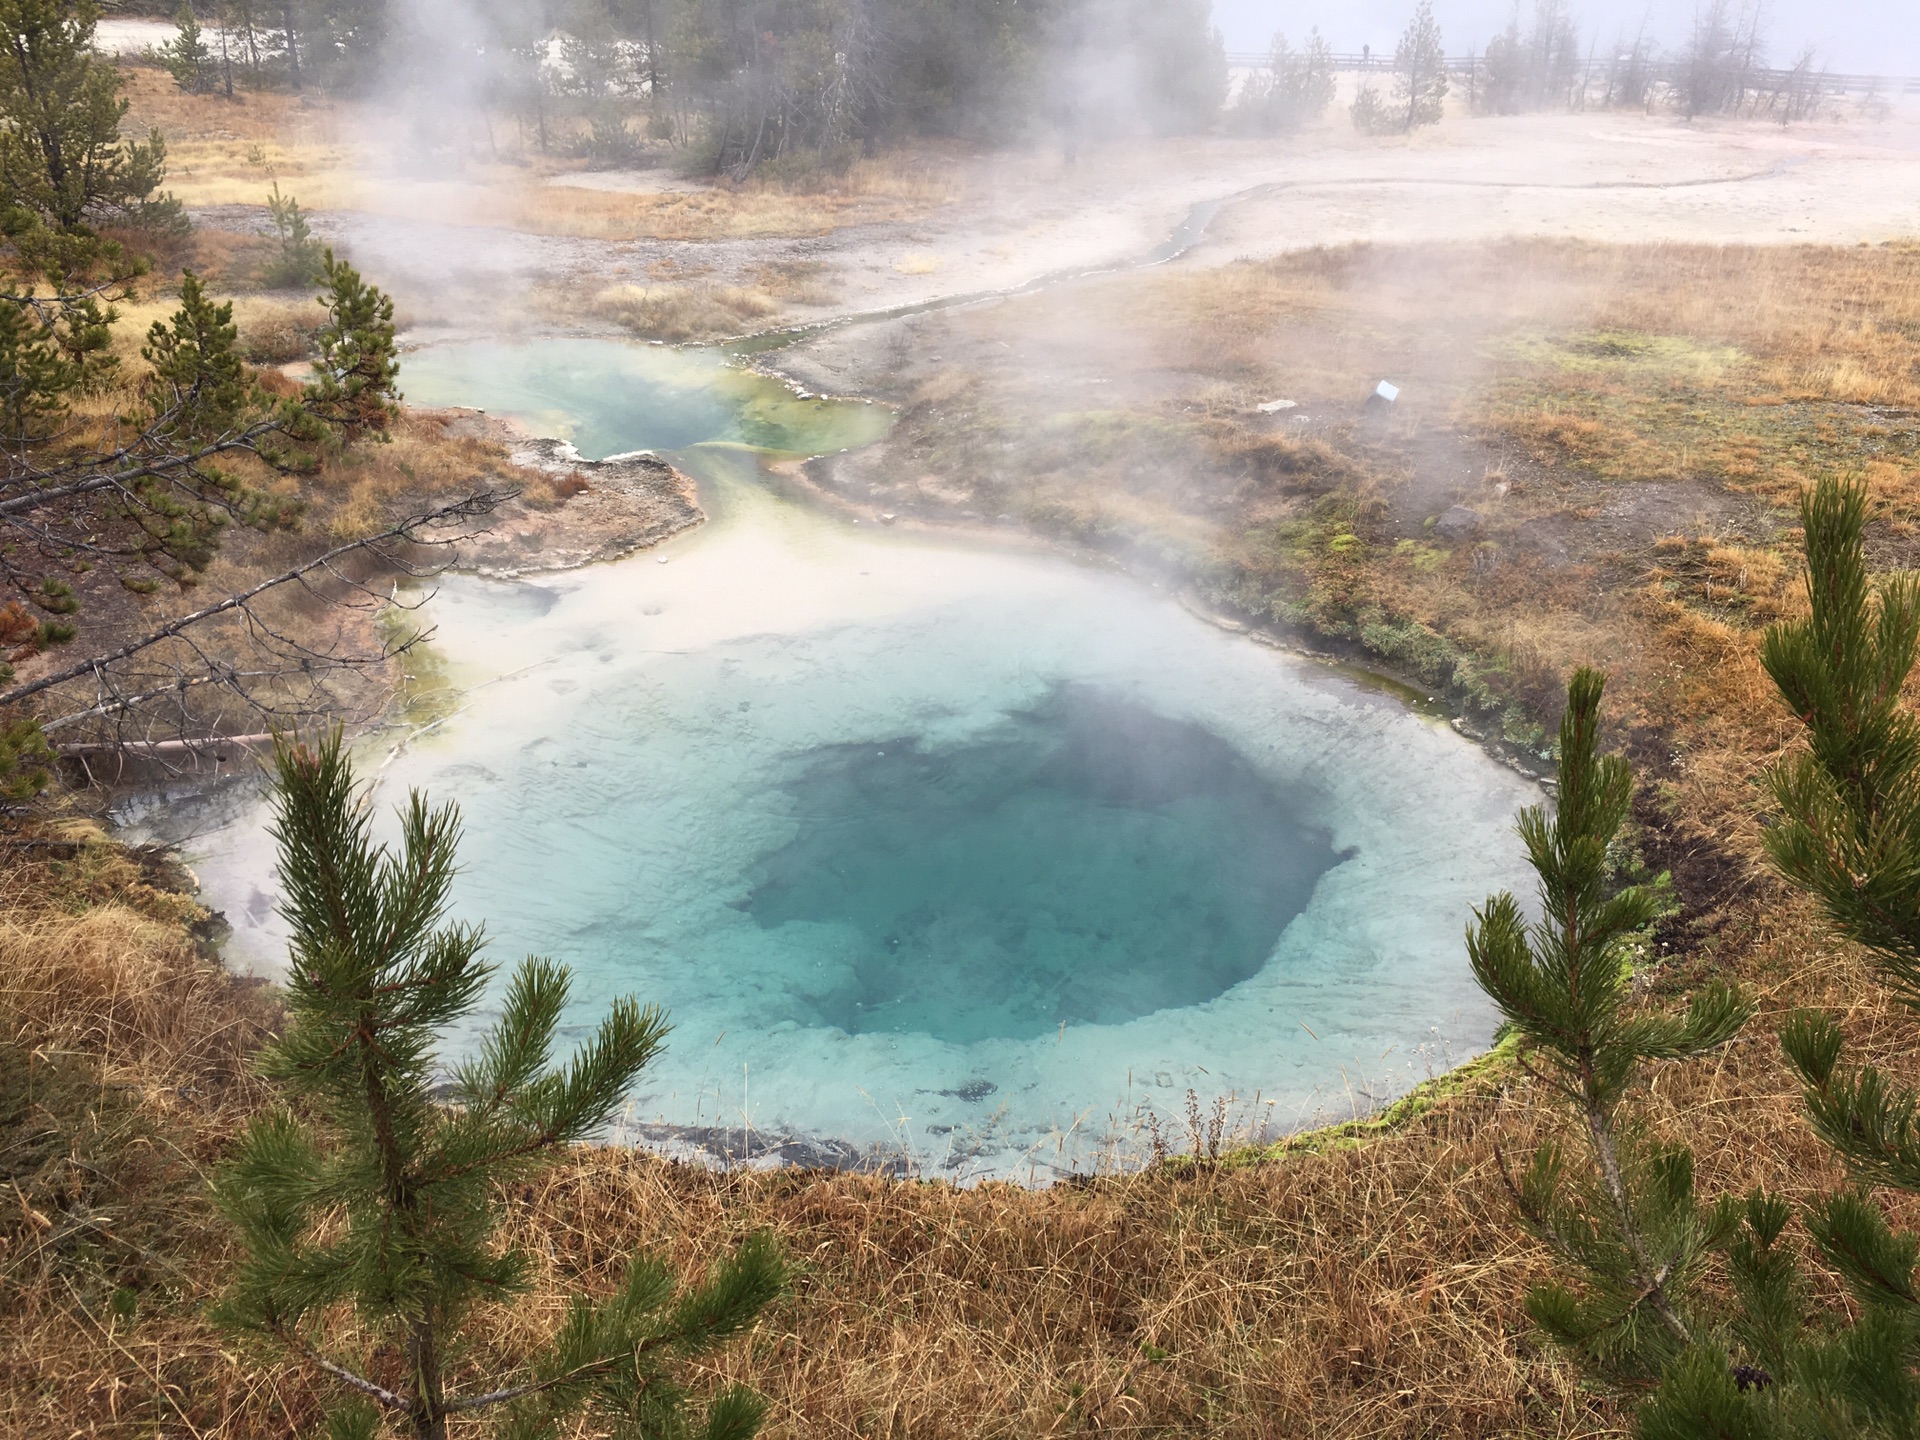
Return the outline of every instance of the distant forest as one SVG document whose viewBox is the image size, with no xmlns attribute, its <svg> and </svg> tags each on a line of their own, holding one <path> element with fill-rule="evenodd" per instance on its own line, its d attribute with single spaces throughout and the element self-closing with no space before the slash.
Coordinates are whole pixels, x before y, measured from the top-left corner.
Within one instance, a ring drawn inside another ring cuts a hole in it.
<svg viewBox="0 0 1920 1440">
<path fill-rule="evenodd" d="M 1228 93 L 1228 68 L 1207 0 L 339 0 L 201 0 L 194 19 L 206 28 L 182 82 L 207 89 L 234 84 L 315 87 L 356 94 L 393 86 L 448 99 L 450 112 L 478 108 L 513 117 L 530 149 L 579 151 L 603 165 L 631 161 L 652 141 L 685 145 L 696 170 L 740 176 L 766 164 L 836 165 L 902 137 L 936 135 L 995 142 L 1040 130 L 1071 137 L 1120 129 L 1167 135 L 1212 125 Z"/>
<path fill-rule="evenodd" d="M 414 139 L 425 148 L 472 142 L 476 121 L 496 151 L 504 119 L 513 150 L 579 157 L 601 167 L 635 164 L 671 145 L 682 168 L 709 175 L 829 173 L 903 138 L 936 136 L 991 143 L 1045 135 L 1072 151 L 1083 138 L 1202 132 L 1222 122 L 1239 133 L 1285 133 L 1320 117 L 1334 98 L 1335 52 L 1316 32 L 1296 48 L 1277 35 L 1271 53 L 1235 87 L 1208 0 L 192 0 L 176 14 L 181 36 L 162 58 L 187 88 L 285 87 L 402 94 L 415 100 Z M 1386 92 L 1364 84 L 1352 118 L 1362 131 L 1400 131 L 1438 120 L 1450 92 L 1474 114 L 1659 105 L 1688 114 L 1741 113 L 1793 121 L 1814 112 L 1823 93 L 1810 50 L 1787 71 L 1767 71 L 1765 7 L 1756 0 L 1703 0 L 1686 43 L 1663 55 L 1642 30 L 1606 46 L 1576 26 L 1567 0 L 1535 0 L 1498 35 L 1445 49 L 1428 0 L 1421 0 L 1390 63 L 1396 77 Z"/>
</svg>

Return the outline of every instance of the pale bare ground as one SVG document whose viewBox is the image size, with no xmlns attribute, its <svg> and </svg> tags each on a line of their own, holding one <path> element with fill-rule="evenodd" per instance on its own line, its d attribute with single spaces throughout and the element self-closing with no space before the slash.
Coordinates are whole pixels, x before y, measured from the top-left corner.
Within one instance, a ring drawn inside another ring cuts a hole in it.
<svg viewBox="0 0 1920 1440">
<path fill-rule="evenodd" d="M 323 213 L 319 225 L 394 289 L 425 337 L 490 331 L 617 330 L 591 303 L 607 286 L 752 286 L 770 266 L 804 266 L 812 277 L 802 298 L 785 297 L 759 328 L 824 320 L 1019 288 L 1053 276 L 1121 267 L 1149 257 L 1199 205 L 1219 204 L 1203 238 L 1179 263 L 1202 266 L 1359 241 L 1465 240 L 1548 235 L 1621 242 L 1871 244 L 1920 234 L 1920 115 L 1911 107 L 1881 119 L 1849 117 L 1793 126 L 1613 114 L 1450 120 L 1411 138 L 1366 139 L 1331 121 L 1310 136 L 1265 141 L 1218 137 L 1086 147 L 1071 164 L 1053 149 L 937 159 L 946 199 L 927 202 L 911 220 L 809 223 L 808 233 L 602 239 L 465 223 L 391 204 Z M 595 183 L 602 192 L 686 196 L 700 187 L 646 170 Z M 579 195 L 578 177 L 555 177 Z"/>
<path fill-rule="evenodd" d="M 889 151 L 808 185 L 721 185 L 676 174 L 664 150 L 652 168 L 590 173 L 561 151 L 537 154 L 509 119 L 453 108 L 426 121 L 405 104 L 265 92 L 187 97 L 161 69 L 129 64 L 120 71 L 134 127 L 158 126 L 170 140 L 170 188 L 210 228 L 263 232 L 265 195 L 275 182 L 315 213 L 317 228 L 393 291 L 424 339 L 443 334 L 641 331 L 672 339 L 764 329 L 1017 289 L 1055 276 L 1122 267 L 1152 256 L 1198 207 L 1217 207 L 1202 241 L 1182 263 L 1208 265 L 1329 244 L 1553 236 L 1609 241 L 1856 243 L 1920 233 L 1920 103 L 1877 115 L 1851 101 L 1811 124 L 1688 122 L 1675 116 L 1607 113 L 1474 120 L 1460 111 L 1411 137 L 1360 137 L 1337 107 L 1308 135 L 1270 139 L 1215 137 L 1083 143 L 1070 161 L 1057 141 L 982 153 L 935 142 Z M 671 333 L 647 325 L 671 311 Z"/>
<path fill-rule="evenodd" d="M 1411 138 L 1368 139 L 1331 122 L 1310 136 L 1288 140 L 1207 139 L 1114 145 L 1083 153 L 1072 166 L 1050 153 L 980 160 L 964 210 L 921 225 L 917 236 L 875 236 L 834 255 L 834 271 L 850 308 L 890 308 L 943 295 L 1014 288 L 1050 274 L 1119 265 L 1147 254 L 1167 238 L 1195 204 L 1226 201 L 1189 261 L 1213 263 L 1362 240 L 1474 239 L 1547 234 L 1611 241 L 1855 243 L 1920 234 L 1920 115 L 1903 112 L 1884 121 L 1852 120 L 1789 128 L 1750 122 L 1690 124 L 1669 116 L 1593 115 L 1471 119 L 1459 116 Z"/>
</svg>

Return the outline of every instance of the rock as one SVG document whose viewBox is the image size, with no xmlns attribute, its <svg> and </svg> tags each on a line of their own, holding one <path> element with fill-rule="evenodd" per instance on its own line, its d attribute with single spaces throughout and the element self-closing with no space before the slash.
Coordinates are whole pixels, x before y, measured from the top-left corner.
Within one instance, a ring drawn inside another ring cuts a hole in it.
<svg viewBox="0 0 1920 1440">
<path fill-rule="evenodd" d="M 650 451 L 632 452 L 595 461 L 586 460 L 565 440 L 518 436 L 509 431 L 511 460 L 516 466 L 545 474 L 555 492 L 552 504 L 510 502 L 495 513 L 490 529 L 461 543 L 460 569 L 493 578 L 514 578 L 625 557 L 703 521 L 692 480 Z"/>
<path fill-rule="evenodd" d="M 1270 414 L 1296 408 L 1297 402 L 1290 399 L 1275 399 L 1258 404 L 1255 408 L 1259 413 Z"/>
<path fill-rule="evenodd" d="M 1483 517 L 1477 512 L 1462 505 L 1454 505 L 1440 515 L 1433 524 L 1434 533 L 1439 537 L 1450 540 L 1462 539 L 1472 534 L 1480 528 Z"/>
</svg>

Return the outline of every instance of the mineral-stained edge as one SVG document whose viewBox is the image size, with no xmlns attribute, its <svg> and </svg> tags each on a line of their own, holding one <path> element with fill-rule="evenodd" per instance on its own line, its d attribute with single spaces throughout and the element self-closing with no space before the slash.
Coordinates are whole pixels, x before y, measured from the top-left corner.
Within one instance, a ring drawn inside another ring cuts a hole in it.
<svg viewBox="0 0 1920 1440">
<path fill-rule="evenodd" d="M 499 514 L 492 530 L 463 547 L 460 570 L 490 578 L 507 579 L 618 559 L 652 546 L 705 520 L 692 479 L 649 450 L 587 461 L 564 439 L 516 439 L 509 457 L 515 466 L 551 477 L 557 484 L 558 503 L 548 509 L 517 502 Z"/>
</svg>

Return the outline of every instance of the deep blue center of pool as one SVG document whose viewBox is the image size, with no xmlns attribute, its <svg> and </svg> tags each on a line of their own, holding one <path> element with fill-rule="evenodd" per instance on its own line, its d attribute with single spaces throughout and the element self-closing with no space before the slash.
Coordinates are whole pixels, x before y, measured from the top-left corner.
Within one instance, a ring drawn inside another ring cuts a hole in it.
<svg viewBox="0 0 1920 1440">
<path fill-rule="evenodd" d="M 1210 1000 L 1261 970 L 1285 926 L 1304 908 L 1319 877 L 1340 859 L 1325 833 L 1299 823 L 1297 802 L 1265 779 L 1229 743 L 1205 729 L 1085 687 L 1064 687 L 981 738 L 943 747 L 914 737 L 821 747 L 797 759 L 785 784 L 800 829 L 790 842 L 758 858 L 744 909 L 765 929 L 808 923 L 834 927 L 848 951 L 814 1001 L 818 1021 L 850 1032 L 923 1032 L 951 1042 L 1032 1037 L 1064 1025 L 1109 1024 Z"/>
</svg>

